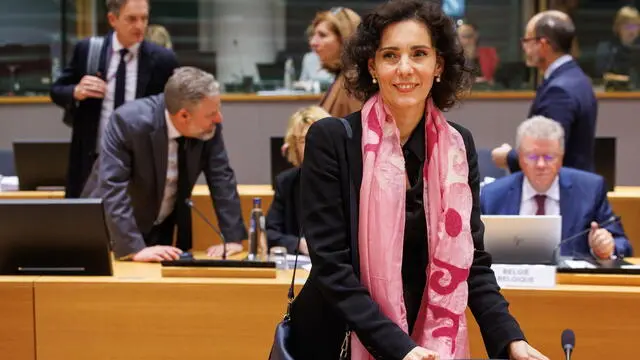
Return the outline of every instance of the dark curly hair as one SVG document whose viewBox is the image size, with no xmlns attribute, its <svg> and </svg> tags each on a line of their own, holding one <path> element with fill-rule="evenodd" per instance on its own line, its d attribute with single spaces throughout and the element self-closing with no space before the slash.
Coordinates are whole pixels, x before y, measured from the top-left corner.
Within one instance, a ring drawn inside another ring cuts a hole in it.
<svg viewBox="0 0 640 360">
<path fill-rule="evenodd" d="M 371 75 L 368 68 L 368 60 L 375 57 L 375 53 L 379 47 L 383 31 L 388 25 L 407 20 L 416 20 L 426 25 L 429 30 L 431 37 L 439 58 L 443 60 L 444 66 L 440 82 L 434 82 L 430 94 L 435 105 L 443 111 L 450 109 L 471 87 L 472 83 L 471 68 L 465 66 L 465 59 L 463 50 L 458 41 L 453 20 L 443 13 L 440 4 L 434 2 L 421 0 L 391 0 L 378 6 L 363 18 L 355 33 L 347 43 L 342 54 L 342 59 L 345 78 L 345 88 L 354 97 L 364 102 L 380 90 L 378 84 L 373 84 Z"/>
</svg>

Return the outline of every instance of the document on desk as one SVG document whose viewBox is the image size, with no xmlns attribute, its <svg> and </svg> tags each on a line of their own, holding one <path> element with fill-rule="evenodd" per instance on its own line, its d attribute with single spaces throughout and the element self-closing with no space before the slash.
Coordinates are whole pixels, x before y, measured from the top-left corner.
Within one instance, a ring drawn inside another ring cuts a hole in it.
<svg viewBox="0 0 640 360">
<path fill-rule="evenodd" d="M 593 264 L 589 262 L 582 260 L 564 260 L 564 265 L 569 268 L 574 269 L 593 269 L 597 267 Z"/>
</svg>

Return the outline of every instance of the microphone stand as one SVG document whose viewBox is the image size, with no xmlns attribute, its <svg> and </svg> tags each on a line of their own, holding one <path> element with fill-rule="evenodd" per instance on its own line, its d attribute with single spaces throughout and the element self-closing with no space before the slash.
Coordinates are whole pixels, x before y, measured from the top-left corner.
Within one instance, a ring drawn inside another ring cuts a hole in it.
<svg viewBox="0 0 640 360">
<path fill-rule="evenodd" d="M 180 266 L 215 267 L 238 268 L 276 268 L 275 261 L 242 260 L 226 259 L 226 242 L 223 235 L 206 217 L 197 207 L 195 207 L 191 199 L 187 198 L 185 201 L 186 205 L 193 209 L 199 217 L 203 219 L 212 230 L 220 236 L 223 242 L 223 251 L 222 260 L 208 259 L 204 259 L 196 260 L 192 259 L 188 261 L 179 260 L 173 261 L 163 261 L 160 263 L 164 266 Z"/>
<path fill-rule="evenodd" d="M 222 241 L 223 247 L 223 249 L 222 260 L 226 260 L 227 254 L 226 241 L 223 235 L 207 218 L 198 208 L 193 205 L 193 201 L 190 199 L 185 199 L 185 203 L 198 214 L 199 217 L 205 221 L 212 230 L 217 234 L 218 234 Z"/>
</svg>

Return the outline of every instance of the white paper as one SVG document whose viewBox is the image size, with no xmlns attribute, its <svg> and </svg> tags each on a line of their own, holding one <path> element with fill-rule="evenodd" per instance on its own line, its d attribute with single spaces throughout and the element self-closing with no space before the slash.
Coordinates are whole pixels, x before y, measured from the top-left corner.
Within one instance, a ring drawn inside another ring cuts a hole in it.
<svg viewBox="0 0 640 360">
<path fill-rule="evenodd" d="M 593 269 L 597 267 L 593 264 L 586 261 L 580 260 L 564 260 L 564 264 L 568 267 L 572 269 Z"/>
</svg>

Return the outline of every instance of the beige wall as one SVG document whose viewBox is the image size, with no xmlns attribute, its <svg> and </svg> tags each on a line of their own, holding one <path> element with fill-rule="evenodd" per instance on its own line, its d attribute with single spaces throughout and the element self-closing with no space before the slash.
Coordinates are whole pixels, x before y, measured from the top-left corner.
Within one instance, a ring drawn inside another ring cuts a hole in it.
<svg viewBox="0 0 640 360">
<path fill-rule="evenodd" d="M 224 122 L 225 126 L 224 135 L 232 166 L 235 170 L 239 182 L 245 184 L 270 184 L 270 171 L 269 138 L 283 135 L 288 116 L 298 108 L 313 104 L 313 101 L 291 101 L 279 102 L 266 101 L 262 102 L 223 102 Z M 473 132 L 477 147 L 490 147 L 506 142 L 513 142 L 516 127 L 525 117 L 528 112 L 530 100 L 494 100 L 480 99 L 467 101 L 447 114 L 447 118 L 467 127 Z M 637 160 L 638 136 L 640 128 L 639 116 L 640 112 L 640 100 L 624 100 L 602 99 L 599 102 L 599 112 L 597 133 L 598 137 L 617 137 L 617 185 L 640 185 L 640 167 Z M 10 148 L 12 139 L 19 138 L 69 138 L 69 130 L 61 122 L 61 111 L 52 104 L 2 104 L 0 108 L 0 148 Z"/>
</svg>

